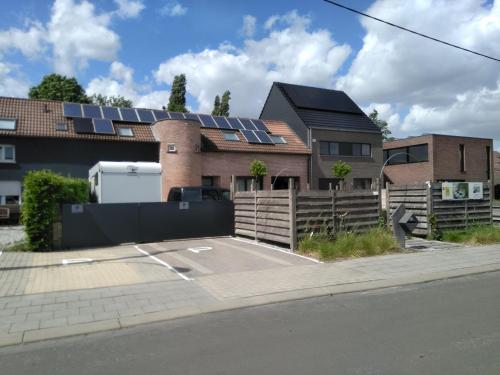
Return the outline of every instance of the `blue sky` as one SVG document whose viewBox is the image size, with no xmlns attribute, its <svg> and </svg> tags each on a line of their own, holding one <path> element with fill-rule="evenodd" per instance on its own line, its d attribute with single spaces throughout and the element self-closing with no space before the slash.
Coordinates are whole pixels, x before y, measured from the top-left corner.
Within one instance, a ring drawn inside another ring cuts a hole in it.
<svg viewBox="0 0 500 375">
<path fill-rule="evenodd" d="M 353 14 L 318 0 L 229 1 L 147 0 L 26 0 L 3 2 L 0 23 L 0 96 L 26 96 L 29 87 L 39 82 L 44 74 L 55 72 L 75 76 L 89 93 L 120 94 L 132 99 L 137 106 L 158 107 L 167 103 L 171 81 L 175 74 L 186 73 L 188 82 L 188 103 L 192 111 L 210 111 L 214 96 L 228 89 L 232 92 L 231 114 L 257 116 L 272 82 L 277 80 L 344 90 L 368 113 L 375 107 L 388 122 L 396 136 L 416 135 L 426 132 L 473 135 L 500 139 L 500 105 L 499 65 L 414 36 Z M 402 2 L 398 0 L 354 0 L 345 4 L 402 25 L 484 53 L 500 56 L 500 6 L 498 1 L 463 0 L 456 2 L 441 0 L 416 0 Z"/>
</svg>

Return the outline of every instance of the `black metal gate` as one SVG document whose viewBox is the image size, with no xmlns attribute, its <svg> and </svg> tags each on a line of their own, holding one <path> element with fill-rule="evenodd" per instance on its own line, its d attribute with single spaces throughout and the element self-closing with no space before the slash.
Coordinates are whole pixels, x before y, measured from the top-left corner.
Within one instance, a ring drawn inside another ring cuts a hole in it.
<svg viewBox="0 0 500 375">
<path fill-rule="evenodd" d="M 63 205 L 62 210 L 60 248 L 72 248 L 102 246 L 133 242 L 137 243 L 189 238 L 220 236 L 234 235 L 234 206 L 232 201 L 204 201 L 200 202 L 135 203 Z"/>
</svg>

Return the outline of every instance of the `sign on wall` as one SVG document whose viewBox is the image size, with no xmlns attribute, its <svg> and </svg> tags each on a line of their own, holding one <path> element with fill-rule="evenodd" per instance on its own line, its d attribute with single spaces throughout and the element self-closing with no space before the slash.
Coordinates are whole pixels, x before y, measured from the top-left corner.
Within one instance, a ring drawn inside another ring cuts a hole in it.
<svg viewBox="0 0 500 375">
<path fill-rule="evenodd" d="M 478 200 L 483 199 L 483 182 L 443 182 L 442 185 L 442 199 L 445 200 L 469 200 L 467 199 Z"/>
</svg>

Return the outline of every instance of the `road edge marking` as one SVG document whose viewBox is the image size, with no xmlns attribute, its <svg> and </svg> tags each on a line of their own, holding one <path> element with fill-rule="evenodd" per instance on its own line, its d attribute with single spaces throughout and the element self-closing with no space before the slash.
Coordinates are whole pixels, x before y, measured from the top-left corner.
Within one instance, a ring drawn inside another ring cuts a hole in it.
<svg viewBox="0 0 500 375">
<path fill-rule="evenodd" d="M 233 240 L 259 246 L 266 248 L 284 253 L 290 255 L 305 259 L 319 264 L 323 264 L 324 262 L 318 260 L 311 257 L 306 256 L 298 254 L 282 249 L 261 243 L 261 242 L 249 240 L 241 239 L 243 238 L 229 237 Z"/>
<path fill-rule="evenodd" d="M 139 246 L 135 245 L 136 250 L 149 257 L 167 268 L 175 273 L 183 279 L 187 281 L 191 281 L 195 279 L 188 277 L 184 275 L 178 271 L 176 269 L 166 262 L 160 259 L 155 256 L 150 254 L 146 251 L 140 248 Z"/>
</svg>

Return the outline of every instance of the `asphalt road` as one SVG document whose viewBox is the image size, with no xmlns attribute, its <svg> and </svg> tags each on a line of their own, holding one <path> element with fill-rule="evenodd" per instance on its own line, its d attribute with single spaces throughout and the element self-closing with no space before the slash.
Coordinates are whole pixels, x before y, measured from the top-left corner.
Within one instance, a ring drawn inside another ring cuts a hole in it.
<svg viewBox="0 0 500 375">
<path fill-rule="evenodd" d="M 110 374 L 183 374 L 398 374 L 500 374 L 500 273 L 486 274 L 405 287 L 325 297 L 212 314 L 108 333 L 0 349 L 0 372 L 5 375 Z"/>
</svg>

